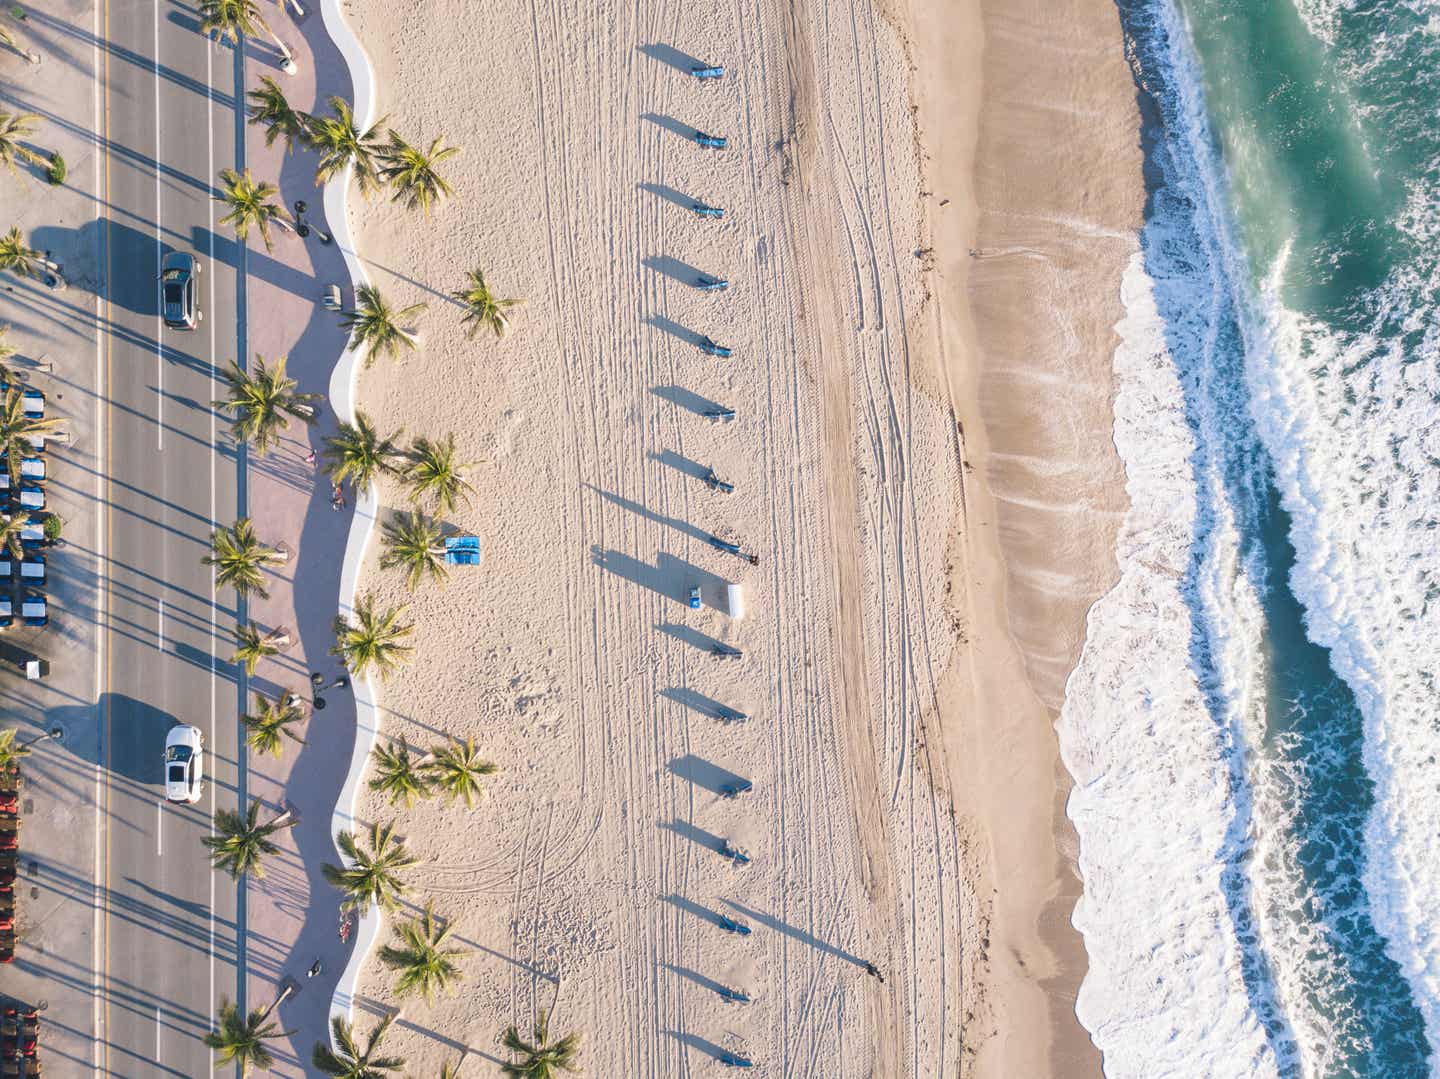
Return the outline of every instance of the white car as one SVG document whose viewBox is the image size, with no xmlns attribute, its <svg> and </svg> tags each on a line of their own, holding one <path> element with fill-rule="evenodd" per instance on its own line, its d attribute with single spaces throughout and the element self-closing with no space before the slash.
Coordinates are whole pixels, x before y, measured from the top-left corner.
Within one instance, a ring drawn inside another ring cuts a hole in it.
<svg viewBox="0 0 1440 1079">
<path fill-rule="evenodd" d="M 166 798 L 169 802 L 192 804 L 200 800 L 203 784 L 203 735 L 199 729 L 191 726 L 180 725 L 170 729 L 166 739 L 164 761 L 165 774 L 164 778 Z"/>
</svg>

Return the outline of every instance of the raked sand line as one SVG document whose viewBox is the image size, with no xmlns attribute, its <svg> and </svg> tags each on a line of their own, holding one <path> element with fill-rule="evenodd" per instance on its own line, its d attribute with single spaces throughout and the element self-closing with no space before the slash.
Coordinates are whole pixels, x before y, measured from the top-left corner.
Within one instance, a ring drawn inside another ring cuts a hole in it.
<svg viewBox="0 0 1440 1079">
<path fill-rule="evenodd" d="M 356 712 L 356 735 L 350 767 L 332 815 L 332 840 L 340 831 L 354 830 L 356 797 L 367 760 L 379 732 L 373 682 L 367 676 L 352 678 Z M 355 96 L 353 106 L 356 119 L 363 131 L 374 117 L 375 90 L 373 70 L 366 52 L 344 18 L 339 0 L 320 0 L 325 27 L 347 63 Z M 357 498 L 344 554 L 338 601 L 339 614 L 347 617 L 353 608 L 361 563 L 376 522 L 379 505 L 374 485 Z M 326 216 L 343 255 L 353 290 L 370 282 L 355 252 L 349 227 L 348 206 L 353 166 L 347 166 L 342 176 L 326 184 L 323 196 Z M 382 921 L 378 908 L 372 907 L 359 923 L 350 959 L 337 984 L 330 1009 L 331 1016 L 352 1019 L 354 993 L 361 969 L 378 936 Z M 334 368 L 327 394 L 338 419 L 354 423 L 354 401 L 361 356 L 347 346 Z"/>
</svg>

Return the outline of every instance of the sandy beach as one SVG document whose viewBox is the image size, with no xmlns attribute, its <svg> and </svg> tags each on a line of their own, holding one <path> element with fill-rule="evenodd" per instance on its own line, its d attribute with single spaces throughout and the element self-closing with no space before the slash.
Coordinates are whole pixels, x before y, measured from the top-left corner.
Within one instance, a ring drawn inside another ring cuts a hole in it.
<svg viewBox="0 0 1440 1079">
<path fill-rule="evenodd" d="M 427 747 L 445 734 L 475 738 L 501 770 L 476 810 L 430 801 L 404 811 L 367 792 L 359 815 L 397 824 L 424 863 L 412 881 L 471 949 L 463 992 L 430 1005 L 407 1000 L 390 1044 L 417 1074 L 460 1056 L 497 1060 L 499 1031 L 553 1007 L 555 1030 L 582 1032 L 591 1075 L 686 1075 L 733 1051 L 772 1075 L 1099 1075 L 1099 1059 L 1072 1013 L 1085 955 L 1067 917 L 1078 887 L 1053 723 L 1089 605 L 1109 584 L 1123 488 L 1110 440 L 1110 366 L 1121 273 L 1140 215 L 1138 120 L 1115 12 L 1108 0 L 897 6 L 757 3 L 723 11 L 664 4 L 574 8 L 499 0 L 479 20 L 462 0 L 408 7 L 354 0 L 348 11 L 377 71 L 381 111 L 417 145 L 439 135 L 464 149 L 448 171 L 457 192 L 429 221 L 382 201 L 351 205 L 357 242 L 373 280 L 396 305 L 427 301 L 421 350 L 363 375 L 359 404 L 383 429 L 457 437 L 478 497 L 445 523 L 482 537 L 484 563 L 412 595 L 372 557 L 363 581 L 385 603 L 409 602 L 417 659 L 383 688 L 384 736 Z M 467 339 L 447 295 L 477 266 L 503 295 L 526 298 L 511 337 Z M 373 961 L 359 987 L 360 1007 L 376 1015 L 395 1005 L 389 973 Z M 761 557 L 753 566 L 706 541 L 728 534 Z M 722 613 L 726 584 L 744 586 L 745 619 Z M 698 61 L 727 66 L 714 85 L 688 75 Z M 695 146 L 695 129 L 728 137 L 721 153 Z M 693 287 L 702 271 L 731 281 L 719 295 Z M 737 869 L 717 853 L 727 840 L 754 860 Z M 734 349 L 728 361 L 699 352 L 702 335 Z M 694 198 L 727 209 L 720 222 L 692 214 Z M 700 482 L 709 468 L 736 486 L 723 496 Z M 720 930 L 720 914 L 754 928 L 743 940 Z M 741 800 L 719 794 L 735 776 L 755 784 Z M 719 988 L 744 989 L 752 1004 L 725 1004 Z M 711 425 L 702 413 L 730 406 L 735 422 Z M 740 661 L 717 660 L 712 642 L 744 650 Z M 722 723 L 720 706 L 749 714 L 746 723 Z"/>
</svg>

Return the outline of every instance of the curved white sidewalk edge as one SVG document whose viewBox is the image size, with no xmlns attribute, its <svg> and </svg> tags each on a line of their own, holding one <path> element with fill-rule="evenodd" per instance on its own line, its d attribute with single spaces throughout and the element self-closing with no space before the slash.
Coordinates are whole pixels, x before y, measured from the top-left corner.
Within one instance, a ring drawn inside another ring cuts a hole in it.
<svg viewBox="0 0 1440 1079">
<path fill-rule="evenodd" d="M 366 677 L 352 679 L 356 713 L 356 737 L 350 767 L 332 816 L 332 840 L 339 832 L 355 828 L 354 810 L 359 785 L 379 729 L 373 683 Z M 321 0 L 320 7 L 327 32 L 347 63 L 354 93 L 353 112 L 362 129 L 372 122 L 375 104 L 374 74 L 365 50 L 347 23 L 338 0 Z M 373 485 L 358 498 L 344 553 L 338 601 L 339 614 L 348 615 L 353 608 L 361 563 L 376 522 L 379 504 Z M 353 289 L 369 283 L 355 250 L 349 227 L 348 204 L 353 171 L 348 167 L 342 176 L 326 185 L 323 197 L 326 217 L 346 263 Z M 354 992 L 362 966 L 379 933 L 382 919 L 378 910 L 372 907 L 359 922 L 349 963 L 339 979 L 330 1007 L 331 1017 L 352 1018 Z M 360 356 L 347 347 L 334 368 L 327 392 L 338 420 L 355 421 L 355 394 Z"/>
</svg>

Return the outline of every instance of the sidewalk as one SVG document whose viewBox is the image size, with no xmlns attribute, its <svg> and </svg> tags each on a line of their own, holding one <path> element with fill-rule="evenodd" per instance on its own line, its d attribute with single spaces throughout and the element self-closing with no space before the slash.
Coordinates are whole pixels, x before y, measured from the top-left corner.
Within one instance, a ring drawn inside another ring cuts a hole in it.
<svg viewBox="0 0 1440 1079">
<path fill-rule="evenodd" d="M 23 763 L 19 876 L 15 885 L 17 945 L 14 963 L 3 969 L 4 997 L 42 1009 L 39 1058 L 48 1075 L 92 1075 L 96 1011 L 96 837 L 100 822 L 96 802 L 100 741 L 97 629 L 104 548 L 97 527 L 100 439 L 97 431 L 99 360 L 95 291 L 101 258 L 97 173 L 100 157 L 96 122 L 97 58 L 92 51 L 58 39 L 33 20 L 18 22 L 6 14 L 6 24 L 21 50 L 39 52 L 43 62 L 34 66 L 10 49 L 0 49 L 0 111 L 38 114 L 42 121 L 30 145 L 40 153 L 61 153 L 69 170 L 64 187 L 49 186 L 41 169 L 22 165 L 15 176 L 0 169 L 0 232 L 16 225 L 30 244 L 60 264 L 70 287 L 61 293 L 8 273 L 0 275 L 0 322 L 9 326 L 7 341 L 20 352 L 9 361 L 27 383 L 47 395 L 47 414 L 66 418 L 71 445 L 47 445 L 46 507 L 64 520 L 64 544 L 46 550 L 49 626 L 33 630 L 17 624 L 3 633 L 8 653 L 29 652 L 49 660 L 51 673 L 44 681 L 28 681 L 8 665 L 0 673 L 3 726 L 19 728 L 19 741 L 29 741 L 57 728 L 61 736 L 37 743 Z M 92 0 L 47 0 L 46 13 L 89 28 L 96 18 Z"/>
<path fill-rule="evenodd" d="M 301 821 L 279 839 L 283 852 L 272 860 L 265 879 L 248 886 L 248 1006 L 264 1005 L 276 997 L 286 976 L 296 979 L 298 990 L 279 1008 L 279 1026 L 297 1033 L 273 1044 L 276 1077 L 306 1075 L 313 1043 L 326 1037 L 330 1002 L 351 947 L 338 941 L 338 893 L 321 878 L 320 865 L 339 860 L 330 836 L 332 813 L 350 761 L 355 725 L 354 701 L 348 689 L 324 691 L 326 709 L 312 713 L 303 730 L 304 746 L 287 743 L 281 760 L 249 754 L 249 792 L 273 807 L 292 806 Z M 284 542 L 295 552 L 290 564 L 271 575 L 271 598 L 251 602 L 251 615 L 262 627 L 289 626 L 296 644 L 258 668 L 251 687 L 272 696 L 283 688 L 310 695 L 309 672 L 320 672 L 329 683 L 343 670 L 330 652 L 339 594 L 341 564 L 351 513 L 331 510 L 329 480 L 304 457 L 337 427 L 327 403 L 315 428 L 293 425 L 287 439 L 266 457 L 250 456 L 248 506 L 260 535 L 268 542 Z M 267 254 L 258 240 L 250 245 L 248 289 L 250 359 L 289 354 L 289 372 L 302 390 L 324 394 L 345 342 L 337 316 L 319 306 L 323 286 L 338 283 L 349 306 L 348 278 L 339 249 L 277 229 L 273 253 Z M 344 62 L 329 40 L 317 4 L 304 0 L 307 16 L 297 20 L 292 11 L 266 6 L 265 17 L 292 52 L 300 71 L 293 77 L 280 72 L 268 40 L 248 45 L 247 89 L 257 87 L 262 74 L 276 79 L 296 109 L 323 113 L 327 95 L 352 95 Z M 307 202 L 306 222 L 331 232 L 314 179 L 316 156 L 298 147 L 287 157 L 280 142 L 267 150 L 261 127 L 249 128 L 247 161 L 256 180 L 277 182 L 291 212 L 297 199 Z M 313 979 L 305 973 L 318 958 L 324 971 Z"/>
</svg>

